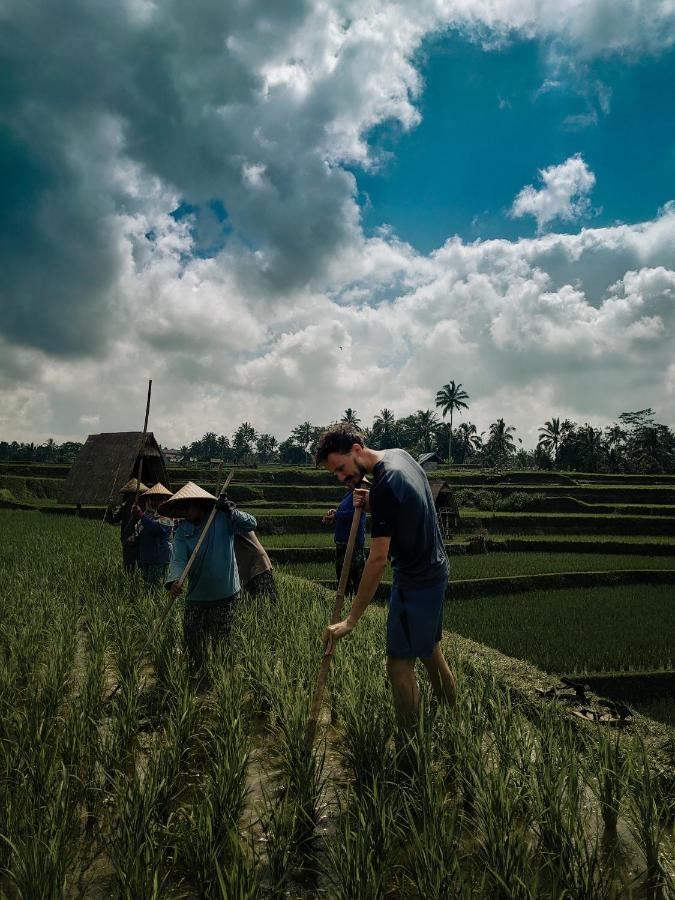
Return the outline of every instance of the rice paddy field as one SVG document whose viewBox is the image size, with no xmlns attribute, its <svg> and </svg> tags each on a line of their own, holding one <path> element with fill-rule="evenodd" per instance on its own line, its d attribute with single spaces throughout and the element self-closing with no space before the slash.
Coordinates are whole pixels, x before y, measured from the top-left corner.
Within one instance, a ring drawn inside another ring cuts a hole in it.
<svg viewBox="0 0 675 900">
<path fill-rule="evenodd" d="M 397 738 L 382 656 L 384 609 L 375 605 L 336 652 L 317 742 L 308 748 L 304 729 L 321 653 L 320 637 L 333 597 L 311 581 L 279 573 L 278 604 L 242 602 L 229 646 L 212 655 L 202 679 L 190 678 L 181 646 L 179 605 L 144 658 L 138 654 L 166 599 L 121 575 L 117 534 L 93 521 L 12 511 L 2 513 L 0 659 L 0 896 L 11 898 L 103 897 L 336 898 L 670 898 L 674 888 L 674 793 L 655 766 L 643 729 L 575 728 L 567 710 L 552 702 L 534 714 L 498 678 L 485 655 L 464 649 L 460 638 L 447 634 L 444 641 L 458 680 L 458 705 L 453 711 L 437 705 L 425 692 L 418 730 L 407 742 Z"/>
</svg>

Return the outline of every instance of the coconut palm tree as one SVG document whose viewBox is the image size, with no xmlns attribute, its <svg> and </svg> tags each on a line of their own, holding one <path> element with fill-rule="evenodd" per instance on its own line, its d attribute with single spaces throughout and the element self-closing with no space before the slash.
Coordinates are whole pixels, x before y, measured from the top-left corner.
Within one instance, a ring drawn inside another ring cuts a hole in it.
<svg viewBox="0 0 675 900">
<path fill-rule="evenodd" d="M 546 422 L 539 432 L 538 446 L 552 453 L 554 462 L 557 458 L 559 445 L 563 434 L 560 418 L 553 418 Z"/>
<path fill-rule="evenodd" d="M 431 452 L 440 423 L 436 415 L 432 410 L 426 410 L 419 410 L 414 414 L 413 421 L 414 436 L 421 445 L 422 452 Z"/>
<path fill-rule="evenodd" d="M 482 438 L 474 424 L 470 422 L 462 422 L 458 427 L 456 434 L 456 442 L 455 446 L 459 449 L 462 455 L 462 462 L 469 456 L 478 451 L 482 445 Z"/>
<path fill-rule="evenodd" d="M 302 447 L 306 454 L 309 463 L 311 461 L 311 451 L 313 446 L 316 441 L 318 429 L 311 422 L 307 421 L 293 429 L 291 436 L 295 443 Z"/>
<path fill-rule="evenodd" d="M 601 429 L 595 429 L 587 423 L 579 429 L 575 439 L 576 448 L 580 457 L 583 466 L 586 471 L 595 472 L 599 467 L 604 451 L 603 439 Z"/>
<path fill-rule="evenodd" d="M 453 415 L 455 411 L 459 412 L 463 409 L 468 409 L 468 404 L 469 396 L 463 389 L 461 384 L 457 384 L 453 380 L 441 387 L 436 396 L 436 408 L 441 407 L 443 418 L 449 413 L 450 417 L 449 430 L 449 439 L 448 462 L 452 463 L 452 443 Z"/>
<path fill-rule="evenodd" d="M 488 448 L 496 458 L 498 466 L 501 466 L 506 458 L 515 452 L 515 444 L 513 436 L 515 428 L 511 426 L 507 426 L 503 418 L 499 418 L 496 422 L 491 424 L 489 428 L 489 433 Z"/>
<path fill-rule="evenodd" d="M 386 449 L 395 446 L 397 429 L 395 415 L 393 411 L 387 408 L 383 408 L 373 421 L 372 435 L 378 449 Z"/>
<path fill-rule="evenodd" d="M 347 408 L 341 420 L 342 423 L 350 425 L 355 428 L 357 428 L 360 426 L 361 422 L 356 413 L 356 411 L 351 408 Z"/>
</svg>

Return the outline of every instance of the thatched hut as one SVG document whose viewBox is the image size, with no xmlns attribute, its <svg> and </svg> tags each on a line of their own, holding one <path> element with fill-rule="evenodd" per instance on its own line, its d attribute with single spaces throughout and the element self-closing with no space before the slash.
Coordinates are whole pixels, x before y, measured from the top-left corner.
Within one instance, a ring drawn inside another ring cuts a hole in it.
<svg viewBox="0 0 675 900">
<path fill-rule="evenodd" d="M 432 471 L 443 465 L 445 462 L 439 454 L 435 452 L 428 452 L 418 456 L 418 462 L 425 471 Z"/>
<path fill-rule="evenodd" d="M 152 432 L 147 433 L 144 447 L 142 447 L 143 432 L 118 432 L 89 435 L 86 442 L 76 458 L 65 480 L 59 500 L 61 504 L 84 505 L 105 505 L 111 495 L 117 501 L 119 489 L 131 478 L 138 476 L 141 457 L 143 458 L 142 481 L 149 486 L 159 482 L 170 488 L 167 471 L 162 452 Z"/>
<path fill-rule="evenodd" d="M 454 530 L 459 525 L 459 510 L 454 493 L 447 481 L 439 479 L 440 480 L 430 480 L 430 485 L 442 535 L 447 540 L 452 539 Z"/>
</svg>

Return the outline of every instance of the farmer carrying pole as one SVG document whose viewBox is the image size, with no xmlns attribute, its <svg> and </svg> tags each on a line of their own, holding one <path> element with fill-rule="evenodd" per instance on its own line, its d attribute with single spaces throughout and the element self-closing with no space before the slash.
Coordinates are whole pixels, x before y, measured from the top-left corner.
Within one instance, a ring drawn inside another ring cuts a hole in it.
<svg viewBox="0 0 675 900">
<path fill-rule="evenodd" d="M 347 584 L 350 576 L 352 557 L 359 532 L 360 524 L 363 512 L 362 508 L 357 508 L 354 512 L 343 563 L 330 622 L 331 626 L 338 623 L 341 618 Z M 315 735 L 326 682 L 331 660 L 331 654 L 324 653 L 320 666 L 315 691 L 313 697 L 307 726 L 306 739 L 307 747 L 312 745 Z"/>
<path fill-rule="evenodd" d="M 159 507 L 160 514 L 183 519 L 176 531 L 174 542 L 174 556 L 169 569 L 166 586 L 174 599 L 182 593 L 187 579 L 184 619 L 184 639 L 191 665 L 198 670 L 204 662 L 204 643 L 214 644 L 228 638 L 240 594 L 240 581 L 234 554 L 234 539 L 237 534 L 245 534 L 255 530 L 257 523 L 254 517 L 238 509 L 227 497 L 226 491 L 233 473 L 228 478 L 218 498 L 190 482 Z"/>
<path fill-rule="evenodd" d="M 320 439 L 315 460 L 334 474 L 340 482 L 354 488 L 354 506 L 368 508 L 372 516 L 371 549 L 357 593 L 347 618 L 327 627 L 325 653 L 331 655 L 338 640 L 352 631 L 374 596 L 390 556 L 393 576 L 387 623 L 387 668 L 399 727 L 407 731 L 417 724 L 420 694 L 415 675 L 415 661 L 418 657 L 425 666 L 434 695 L 443 702 L 454 705 L 456 693 L 455 680 L 442 653 L 441 644 L 444 599 L 448 578 L 448 563 L 429 483 L 423 469 L 402 449 L 375 450 L 365 446 L 362 435 L 348 424 L 332 426 Z M 374 477 L 370 492 L 358 488 L 367 473 Z"/>
<path fill-rule="evenodd" d="M 184 545 L 181 546 L 181 562 L 178 569 L 180 573 L 176 579 L 167 581 L 166 586 L 171 596 L 164 608 L 160 617 L 140 651 L 139 660 L 147 653 L 161 629 L 182 590 L 190 572 L 195 564 L 205 541 L 210 537 L 213 524 L 219 522 L 218 513 L 237 515 L 253 522 L 252 529 L 257 524 L 254 518 L 238 511 L 233 503 L 227 499 L 226 491 L 235 473 L 231 471 L 217 498 L 190 482 L 173 495 L 159 507 L 159 514 L 170 516 L 185 516 L 188 521 L 199 515 L 203 525 L 188 557 L 183 558 Z M 112 699 L 121 687 L 119 682 L 107 699 Z M 169 580 L 174 572 L 175 556 L 169 571 Z M 197 569 L 201 572 L 205 560 L 200 558 Z M 190 646 L 186 638 L 191 664 L 194 661 Z M 187 605 L 184 623 L 184 630 L 187 626 Z M 231 627 L 232 609 L 230 615 L 227 630 Z M 201 654 L 202 647 L 200 641 L 197 647 Z M 215 615 L 216 624 L 220 623 Z M 211 510 L 206 518 L 206 511 Z M 215 604 L 204 604 L 210 606 Z"/>
<path fill-rule="evenodd" d="M 143 456 L 145 448 L 151 396 L 152 380 L 149 382 L 143 431 L 137 455 L 139 460 L 138 469 L 138 477 L 132 477 L 120 488 L 121 502 L 117 508 L 113 510 L 110 499 L 103 519 L 110 524 L 120 524 L 120 535 L 122 547 L 122 559 L 124 571 L 129 575 L 133 573 L 138 563 L 137 520 L 134 510 L 138 505 L 138 497 L 147 491 L 147 487 L 142 483 Z"/>
</svg>

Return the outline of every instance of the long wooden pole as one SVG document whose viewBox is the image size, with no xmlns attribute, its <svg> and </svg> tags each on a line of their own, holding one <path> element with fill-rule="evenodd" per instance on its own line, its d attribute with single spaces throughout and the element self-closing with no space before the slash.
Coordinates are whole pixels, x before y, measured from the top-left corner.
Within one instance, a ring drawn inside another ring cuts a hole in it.
<svg viewBox="0 0 675 900">
<path fill-rule="evenodd" d="M 178 585 L 182 587 L 189 573 L 215 517 L 217 510 L 214 504 L 202 532 L 190 557 L 177 581 Z M 160 617 L 138 655 L 139 660 L 144 656 L 152 644 L 167 618 L 178 596 L 172 594 L 164 608 Z M 225 493 L 234 476 L 234 469 L 228 475 L 220 493 Z M 120 684 L 118 683 L 107 699 L 111 699 L 119 692 Z"/>
<path fill-rule="evenodd" d="M 134 507 L 138 504 L 144 457 L 146 440 L 151 398 L 152 384 L 151 378 L 148 383 L 148 389 L 146 407 L 143 431 L 141 440 L 140 455 L 137 477 L 137 482 L 134 500 Z"/>
<path fill-rule="evenodd" d="M 333 607 L 330 623 L 332 625 L 341 621 L 346 588 L 350 572 L 352 558 L 360 523 L 364 508 L 358 507 L 354 512 L 340 578 Z M 315 689 L 311 705 L 306 734 L 306 746 L 310 748 L 314 741 L 328 673 L 330 667 L 332 655 L 324 655 L 321 661 Z"/>
</svg>

